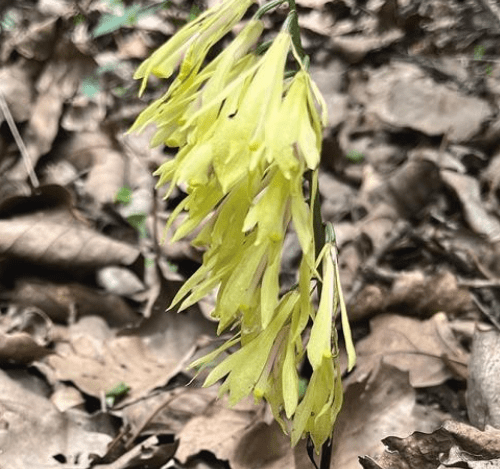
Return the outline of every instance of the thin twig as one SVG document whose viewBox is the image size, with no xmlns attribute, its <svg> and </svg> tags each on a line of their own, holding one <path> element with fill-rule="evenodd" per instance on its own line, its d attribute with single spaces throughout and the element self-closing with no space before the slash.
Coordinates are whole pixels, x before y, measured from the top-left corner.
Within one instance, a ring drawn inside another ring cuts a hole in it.
<svg viewBox="0 0 500 469">
<path fill-rule="evenodd" d="M 23 160 L 32 185 L 34 188 L 39 187 L 39 182 L 30 159 L 29 154 L 20 134 L 18 130 L 14 120 L 4 96 L 0 90 L 0 107 L 12 134 L 21 154 Z"/>
<path fill-rule="evenodd" d="M 145 419 L 136 429 L 128 441 L 125 445 L 125 449 L 127 450 L 132 447 L 132 446 L 138 437 L 141 433 L 161 411 L 170 404 L 176 399 L 185 393 L 186 389 L 184 388 L 178 389 L 172 391 L 170 396 L 166 400 L 162 402 L 156 407 L 152 411 Z"/>
</svg>

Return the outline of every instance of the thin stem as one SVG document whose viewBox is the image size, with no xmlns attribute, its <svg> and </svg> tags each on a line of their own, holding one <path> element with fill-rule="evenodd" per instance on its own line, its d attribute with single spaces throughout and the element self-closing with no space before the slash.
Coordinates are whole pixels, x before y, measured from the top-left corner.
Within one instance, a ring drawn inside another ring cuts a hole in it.
<svg viewBox="0 0 500 469">
<path fill-rule="evenodd" d="M 321 198 L 317 184 L 317 172 L 311 171 L 307 173 L 310 195 L 312 198 L 314 192 L 314 200 L 312 201 L 313 217 L 313 227 L 315 250 L 315 257 L 318 258 L 326 242 L 325 230 L 325 226 L 322 220 L 321 213 Z M 322 446 L 320 464 L 319 469 L 330 469 L 332 450 L 332 443 L 331 438 L 328 438 Z M 318 297 L 321 297 L 322 284 L 319 280 L 317 284 L 318 292 Z M 320 262 L 317 270 L 322 278 L 322 266 Z M 311 461 L 315 467 L 317 467 L 312 454 L 309 454 Z M 312 187 L 316 187 L 315 192 Z"/>
<path fill-rule="evenodd" d="M 313 226 L 315 250 L 315 258 L 318 258 L 326 242 L 325 235 L 325 226 L 322 220 L 321 213 L 321 199 L 317 184 L 317 171 L 309 171 L 306 176 L 308 181 L 310 196 L 315 198 L 311 201 L 313 213 Z M 294 49 L 303 66 L 308 67 L 309 59 L 302 46 L 296 4 L 295 0 L 287 0 L 290 12 L 284 26 L 290 32 Z M 332 444 L 331 438 L 328 438 L 322 446 L 321 453 L 320 465 L 319 469 L 329 469 L 331 464 Z M 264 6 L 258 12 L 260 19 L 262 11 L 268 11 L 283 2 L 276 0 Z M 320 280 L 317 284 L 318 292 L 318 296 L 321 297 L 322 286 Z M 313 465 L 317 468 L 313 455 L 308 451 L 309 457 Z M 318 271 L 322 279 L 322 269 L 321 264 L 318 267 Z M 309 439 L 308 446 L 311 443 Z"/>
<path fill-rule="evenodd" d="M 321 213 L 321 196 L 319 192 L 318 187 L 316 189 L 314 196 L 314 200 L 312 201 L 313 213 L 313 227 L 315 246 L 315 254 L 316 260 L 321 252 L 325 244 L 325 226 L 322 220 Z M 317 186 L 317 174 L 313 171 L 309 171 L 307 174 L 308 181 L 310 194 L 313 195 L 313 188 L 315 185 Z M 318 268 L 321 269 L 321 263 Z"/>
<path fill-rule="evenodd" d="M 260 8 L 258 10 L 254 16 L 254 18 L 259 19 L 272 9 L 284 3 L 287 0 L 274 0 L 264 5 Z"/>
<path fill-rule="evenodd" d="M 328 438 L 322 446 L 321 453 L 321 457 L 319 469 L 330 469 L 332 452 L 332 442 L 331 438 Z"/>
<path fill-rule="evenodd" d="M 39 182 L 34 170 L 30 157 L 29 153 L 16 126 L 15 121 L 11 113 L 5 98 L 2 92 L 0 90 L 0 109 L 2 112 L 11 132 L 18 147 L 23 161 L 25 165 L 27 173 L 31 181 L 32 187 L 36 188 L 39 187 Z"/>
<path fill-rule="evenodd" d="M 295 48 L 303 64 L 307 63 L 307 57 L 303 49 L 300 36 L 300 30 L 298 22 L 298 17 L 295 0 L 288 0 L 289 10 L 290 10 L 289 17 L 290 17 L 289 30 L 292 37 L 292 41 Z"/>
</svg>

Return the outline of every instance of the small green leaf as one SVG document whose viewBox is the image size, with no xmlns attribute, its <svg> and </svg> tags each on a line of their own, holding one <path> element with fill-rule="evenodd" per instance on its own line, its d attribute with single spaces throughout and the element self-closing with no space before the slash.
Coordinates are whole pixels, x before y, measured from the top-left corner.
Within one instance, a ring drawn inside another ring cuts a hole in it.
<svg viewBox="0 0 500 469">
<path fill-rule="evenodd" d="M 126 395 L 131 388 L 124 382 L 120 382 L 114 387 L 105 393 L 106 400 L 106 404 L 111 407 L 112 407 L 117 400 Z"/>
<path fill-rule="evenodd" d="M 110 390 L 105 393 L 106 397 L 121 397 L 125 395 L 130 390 L 130 386 L 129 386 L 124 382 L 119 382 L 117 385 Z"/>
<path fill-rule="evenodd" d="M 121 16 L 117 16 L 112 14 L 106 14 L 101 17 L 97 25 L 92 32 L 92 36 L 95 38 L 106 34 L 111 33 L 119 29 L 125 24 L 125 20 Z"/>
<path fill-rule="evenodd" d="M 477 60 L 481 59 L 484 56 L 485 52 L 485 48 L 483 45 L 479 45 L 475 47 L 474 52 L 474 59 Z"/>
<path fill-rule="evenodd" d="M 123 7 L 123 3 L 122 0 L 108 0 L 108 5 L 112 8 L 119 7 Z"/>
<path fill-rule="evenodd" d="M 190 10 L 188 17 L 187 22 L 191 22 L 192 21 L 201 14 L 202 10 L 196 5 L 193 5 Z"/>
<path fill-rule="evenodd" d="M 127 217 L 127 221 L 138 231 L 139 231 L 141 238 L 145 238 L 147 235 L 145 224 L 145 222 L 147 215 L 146 213 L 136 213 L 138 214 L 133 214 Z"/>
<path fill-rule="evenodd" d="M 115 196 L 115 202 L 119 202 L 125 204 L 123 205 L 128 205 L 131 201 L 132 191 L 129 187 L 125 186 L 119 190 Z"/>
<path fill-rule="evenodd" d="M 98 77 L 94 75 L 92 75 L 84 78 L 81 83 L 81 92 L 90 99 L 100 92 L 100 85 Z"/>
<path fill-rule="evenodd" d="M 77 25 L 81 23 L 85 22 L 86 19 L 84 15 L 80 13 L 73 17 L 74 24 Z"/>
<path fill-rule="evenodd" d="M 102 16 L 93 31 L 92 34 L 94 38 L 117 31 L 119 29 L 124 26 L 129 26 L 135 24 L 135 23 L 139 17 L 140 12 L 142 8 L 140 4 L 135 4 L 126 8 L 122 15 L 107 14 Z"/>
<path fill-rule="evenodd" d="M 361 152 L 354 150 L 353 150 L 348 153 L 347 152 L 346 158 L 350 160 L 351 162 L 355 163 L 359 163 L 363 161 L 364 157 L 364 156 Z"/>
</svg>

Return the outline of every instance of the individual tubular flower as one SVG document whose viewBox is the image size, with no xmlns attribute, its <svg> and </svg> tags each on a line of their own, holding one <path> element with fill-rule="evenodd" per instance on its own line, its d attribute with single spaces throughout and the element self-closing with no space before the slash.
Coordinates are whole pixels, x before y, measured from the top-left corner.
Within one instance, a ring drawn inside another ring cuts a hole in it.
<svg viewBox="0 0 500 469">
<path fill-rule="evenodd" d="M 303 161 L 309 169 L 315 169 L 319 165 L 322 136 L 322 125 L 314 102 L 311 79 L 306 71 L 301 69 L 294 76 L 282 104 L 281 109 L 269 118 L 269 122 L 265 129 L 271 160 L 277 160 L 281 170 L 286 174 L 296 166 L 299 161 Z M 288 156 L 285 160 L 282 155 Z"/>
<path fill-rule="evenodd" d="M 148 78 L 151 73 L 160 77 L 167 78 L 172 75 L 176 68 L 180 66 L 179 78 L 183 79 L 192 78 L 200 68 L 210 48 L 232 29 L 241 19 L 254 0 L 226 0 L 205 12 L 192 21 L 188 23 L 169 40 L 165 45 L 161 47 L 147 60 L 141 65 L 134 75 L 135 79 L 143 79 L 139 94 L 142 94 L 146 86 Z"/>
</svg>

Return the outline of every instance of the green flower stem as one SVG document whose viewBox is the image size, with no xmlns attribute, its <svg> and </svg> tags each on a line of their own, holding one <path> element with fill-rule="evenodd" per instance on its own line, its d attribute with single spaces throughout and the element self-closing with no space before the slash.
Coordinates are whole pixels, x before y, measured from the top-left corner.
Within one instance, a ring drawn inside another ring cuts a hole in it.
<svg viewBox="0 0 500 469">
<path fill-rule="evenodd" d="M 307 67 L 308 62 L 308 58 L 303 49 L 300 36 L 300 30 L 298 22 L 298 17 L 295 0 L 288 0 L 288 3 L 290 11 L 289 15 L 290 19 L 289 26 L 289 30 L 292 37 L 292 41 L 295 48 L 303 64 Z"/>
<path fill-rule="evenodd" d="M 315 256 L 317 260 L 324 246 L 326 241 L 325 236 L 325 225 L 322 220 L 321 213 L 321 197 L 319 191 L 320 190 L 316 190 L 315 198 L 313 202 L 313 225 L 315 245 Z M 313 185 L 317 183 L 317 179 L 315 182 L 314 179 L 318 177 L 315 175 L 314 171 L 309 171 L 306 176 L 308 181 L 310 194 L 312 194 L 313 190 Z M 321 263 L 318 267 L 318 269 L 321 269 Z M 319 288 L 319 295 L 321 292 L 321 288 Z"/>
<path fill-rule="evenodd" d="M 325 232 L 326 228 L 321 216 L 321 198 L 318 187 L 316 188 L 314 200 L 312 201 L 313 211 L 313 227 L 315 250 L 315 256 L 317 259 L 326 242 L 326 237 Z M 330 469 L 332 450 L 332 443 L 331 438 L 328 438 L 322 446 L 321 451 L 321 456 L 319 469 Z M 317 176 L 314 171 L 309 171 L 307 175 L 310 193 L 312 196 L 314 184 L 318 183 L 314 180 Z M 322 285 L 319 281 L 317 285 L 319 299 L 321 296 Z M 316 468 L 317 468 L 312 451 L 308 455 Z M 322 266 L 321 262 L 318 267 L 319 274 L 323 277 Z"/>
<path fill-rule="evenodd" d="M 319 189 L 316 188 L 313 204 L 313 223 L 315 251 L 316 258 L 318 258 L 319 254 L 325 245 L 325 226 L 322 220 L 321 213 L 321 199 Z M 295 0 L 289 0 L 290 15 L 289 30 L 292 37 L 292 41 L 297 53 L 305 67 L 308 68 L 309 61 L 302 46 L 300 35 L 300 30 L 298 22 L 298 17 Z M 331 463 L 332 445 L 331 438 L 328 438 L 322 446 L 320 464 L 320 469 L 329 469 Z M 313 178 L 317 178 L 317 174 L 310 170 L 307 175 L 311 195 L 313 191 L 313 185 L 318 183 Z M 321 297 L 321 284 L 318 282 L 318 297 Z M 321 264 L 318 266 L 320 275 L 322 276 L 322 271 Z M 312 463 L 316 466 L 316 464 L 310 455 Z"/>
<path fill-rule="evenodd" d="M 274 8 L 284 3 L 287 0 L 274 0 L 264 5 L 260 8 L 259 8 L 254 17 L 255 19 L 259 19 L 261 18 L 268 12 Z"/>
<path fill-rule="evenodd" d="M 313 202 L 313 226 L 315 250 L 315 256 L 317 259 L 325 244 L 326 240 L 325 231 L 325 227 L 321 215 L 321 195 L 317 186 Z M 303 64 L 308 68 L 309 59 L 304 52 L 301 41 L 295 0 L 288 0 L 291 18 L 289 25 L 293 43 L 296 50 Z M 332 448 L 332 441 L 329 437 L 322 446 L 321 451 L 321 456 L 319 469 L 329 469 L 331 464 Z M 313 191 L 313 185 L 317 183 L 317 172 L 309 171 L 307 175 L 309 185 L 309 189 L 311 196 Z M 318 282 L 318 297 L 321 297 L 321 292 L 322 288 L 321 283 Z M 320 275 L 323 276 L 321 264 L 318 267 Z M 309 455 L 313 464 L 317 467 L 311 453 Z"/>
</svg>

